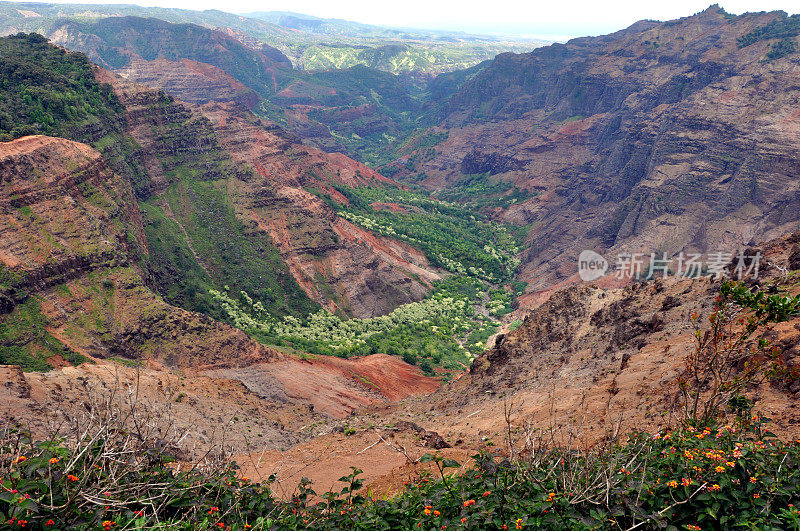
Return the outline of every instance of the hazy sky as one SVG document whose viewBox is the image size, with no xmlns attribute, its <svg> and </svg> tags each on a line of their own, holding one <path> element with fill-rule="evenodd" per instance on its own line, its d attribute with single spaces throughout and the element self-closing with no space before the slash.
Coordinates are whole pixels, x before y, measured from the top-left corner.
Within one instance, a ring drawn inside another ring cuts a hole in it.
<svg viewBox="0 0 800 531">
<path fill-rule="evenodd" d="M 657 2 L 636 0 L 468 0 L 456 1 L 422 0 L 383 1 L 379 0 L 228 0 L 222 3 L 217 0 L 129 0 L 122 2 L 103 0 L 82 0 L 78 3 L 134 3 L 142 5 L 194 9 L 213 9 L 241 13 L 255 11 L 286 10 L 329 18 L 339 18 L 367 23 L 394 26 L 554 37 L 596 35 L 620 29 L 640 19 L 666 20 L 694 14 L 708 7 L 712 0 L 670 0 Z M 783 10 L 792 13 L 800 13 L 800 0 L 723 0 L 719 3 L 726 11 L 738 14 L 748 11 Z"/>
</svg>

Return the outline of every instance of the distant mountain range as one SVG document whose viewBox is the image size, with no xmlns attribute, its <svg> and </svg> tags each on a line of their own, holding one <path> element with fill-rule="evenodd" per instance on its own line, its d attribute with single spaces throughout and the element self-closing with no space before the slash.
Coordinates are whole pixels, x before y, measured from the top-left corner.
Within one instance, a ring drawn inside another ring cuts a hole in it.
<svg viewBox="0 0 800 531">
<path fill-rule="evenodd" d="M 0 2 L 0 36 L 23 31 L 50 35 L 68 21 L 86 23 L 109 17 L 132 16 L 155 18 L 174 23 L 191 23 L 213 29 L 221 29 L 248 46 L 258 48 L 263 44 L 277 48 L 289 58 L 296 67 L 309 70 L 344 68 L 361 65 L 397 73 L 434 74 L 472 66 L 505 51 L 527 51 L 547 41 L 468 34 L 457 32 L 387 28 L 340 20 L 322 19 L 293 13 L 273 12 L 259 12 L 246 15 L 239 15 L 216 10 L 199 11 L 120 4 L 61 4 Z"/>
</svg>

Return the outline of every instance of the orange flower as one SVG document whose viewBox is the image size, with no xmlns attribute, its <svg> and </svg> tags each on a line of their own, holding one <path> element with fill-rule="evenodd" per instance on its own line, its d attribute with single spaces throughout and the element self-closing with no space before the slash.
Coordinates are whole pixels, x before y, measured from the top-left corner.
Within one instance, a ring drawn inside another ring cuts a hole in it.
<svg viewBox="0 0 800 531">
<path fill-rule="evenodd" d="M 754 499 L 758 499 L 760 498 L 760 494 L 758 493 L 754 493 L 753 496 Z"/>
<path fill-rule="evenodd" d="M 432 507 L 430 506 L 426 506 L 424 509 L 424 514 L 426 515 L 430 515 L 432 511 Z"/>
<path fill-rule="evenodd" d="M 556 493 L 552 492 L 551 491 L 548 495 L 548 497 L 546 500 L 546 502 L 552 502 L 556 495 Z"/>
<path fill-rule="evenodd" d="M 51 465 L 57 464 L 59 461 L 59 459 L 54 457 L 48 460 Z"/>
<path fill-rule="evenodd" d="M 693 484 L 693 480 L 689 478 L 683 478 L 681 482 L 683 486 L 689 486 Z"/>
<path fill-rule="evenodd" d="M 727 470 L 722 466 L 717 466 L 715 469 L 716 472 L 721 473 L 723 473 Z"/>
<path fill-rule="evenodd" d="M 471 500 L 468 500 L 463 503 L 463 507 L 466 508 L 476 503 L 474 499 L 469 499 Z"/>
<path fill-rule="evenodd" d="M 678 487 L 678 483 L 676 480 L 672 480 L 668 482 L 667 485 L 672 488 L 676 488 Z"/>
<path fill-rule="evenodd" d="M 757 478 L 753 476 L 751 476 L 750 479 L 750 483 L 755 483 L 757 482 Z"/>
<path fill-rule="evenodd" d="M 12 464 L 15 464 L 20 463 L 28 459 L 24 456 L 18 456 L 17 458 L 13 460 Z"/>
<path fill-rule="evenodd" d="M 54 526 L 55 524 L 54 520 L 51 519 L 44 523 L 44 526 L 50 527 L 48 526 Z"/>
<path fill-rule="evenodd" d="M 719 484 L 713 484 L 709 489 L 710 491 L 714 491 L 715 492 L 721 490 L 721 488 Z"/>
<path fill-rule="evenodd" d="M 441 514 L 439 510 L 434 510 L 433 512 L 434 516 L 440 516 L 440 514 Z"/>
<path fill-rule="evenodd" d="M 523 521 L 521 518 L 519 519 L 517 519 L 515 523 L 516 525 L 516 529 L 522 529 Z"/>
<path fill-rule="evenodd" d="M 246 523 L 244 526 L 244 529 L 251 529 L 252 527 L 252 525 Z"/>
<path fill-rule="evenodd" d="M 462 517 L 461 519 L 461 523 L 464 524 L 465 524 L 467 520 L 466 517 Z"/>
<path fill-rule="evenodd" d="M 695 525 L 686 525 L 686 528 L 691 531 L 701 531 L 701 529 L 699 526 Z"/>
<path fill-rule="evenodd" d="M 490 495 L 490 491 L 486 491 L 483 493 L 483 497 L 488 497 Z"/>
<path fill-rule="evenodd" d="M 70 474 L 67 477 L 68 480 L 72 482 L 76 482 L 80 480 L 79 479 L 77 476 Z"/>
</svg>

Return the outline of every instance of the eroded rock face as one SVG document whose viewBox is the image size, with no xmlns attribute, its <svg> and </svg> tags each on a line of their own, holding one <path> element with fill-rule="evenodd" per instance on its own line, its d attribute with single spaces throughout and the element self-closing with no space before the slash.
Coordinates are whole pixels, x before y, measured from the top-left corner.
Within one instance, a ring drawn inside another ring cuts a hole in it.
<svg viewBox="0 0 800 531">
<path fill-rule="evenodd" d="M 331 310 L 341 310 L 353 316 L 364 317 L 387 313 L 399 305 L 421 299 L 427 292 L 431 281 L 440 277 L 421 252 L 407 244 L 377 235 L 356 226 L 337 215 L 334 209 L 308 190 L 317 189 L 346 201 L 330 184 L 329 180 L 350 186 L 395 184 L 373 170 L 340 154 L 329 154 L 302 144 L 275 126 L 254 118 L 230 104 L 209 104 L 202 108 L 202 113 L 210 119 L 222 145 L 235 160 L 255 169 L 256 176 L 241 183 L 238 201 L 246 217 L 260 229 L 269 233 L 297 281 L 310 297 Z"/>
<path fill-rule="evenodd" d="M 401 304 L 421 300 L 439 275 L 421 252 L 407 244 L 379 236 L 353 225 L 336 214 L 334 209 L 309 190 L 320 190 L 343 202 L 347 201 L 328 181 L 349 186 L 374 185 L 397 185 L 364 165 L 338 153 L 330 154 L 302 144 L 298 138 L 274 124 L 254 117 L 245 107 L 232 103 L 209 103 L 196 109 L 174 100 L 164 101 L 164 94 L 98 69 L 97 78 L 111 84 L 126 109 L 127 130 L 140 146 L 147 177 L 136 185 L 138 198 L 157 200 L 176 182 L 175 170 L 188 162 L 203 180 L 218 182 L 218 187 L 226 190 L 226 200 L 248 232 L 268 236 L 279 252 L 288 272 L 309 298 L 330 310 L 358 317 L 367 317 L 388 313 Z M 172 220 L 183 224 L 179 213 L 175 212 Z M 195 158 L 204 161 L 200 167 L 194 162 Z"/>
<path fill-rule="evenodd" d="M 101 396 L 130 407 L 124 400 L 135 387 L 142 412 L 185 429 L 194 452 L 220 443 L 219 426 L 238 418 L 248 419 L 247 426 L 231 430 L 237 439 L 232 447 L 244 452 L 255 433 L 265 434 L 265 449 L 290 447 L 309 435 L 307 426 L 346 416 L 359 408 L 433 391 L 440 383 L 396 357 L 377 355 L 351 360 L 332 358 L 301 360 L 280 354 L 255 342 L 243 332 L 205 316 L 167 304 L 145 285 L 133 256 L 146 253 L 141 217 L 130 182 L 112 171 L 98 151 L 84 144 L 54 137 L 34 136 L 0 144 L 0 246 L 2 355 L 15 348 L 30 359 L 12 358 L 11 363 L 38 360 L 57 371 L 25 373 L 18 365 L 0 365 L 0 421 L 22 423 L 40 435 L 53 426 L 93 409 L 91 401 Z M 70 362 L 77 353 L 91 362 L 75 366 Z M 148 193 L 158 194 L 159 186 L 153 186 Z"/>
<path fill-rule="evenodd" d="M 464 84 L 451 101 L 441 128 L 449 131 L 449 138 L 435 148 L 437 155 L 412 170 L 426 175 L 425 185 L 433 189 L 447 188 L 469 172 L 486 172 L 528 191 L 536 196 L 497 212 L 498 219 L 532 227 L 521 273 L 532 289 L 543 289 L 574 276 L 576 258 L 583 248 L 614 255 L 624 252 L 733 252 L 756 241 L 773 238 L 795 227 L 800 219 L 800 185 L 797 153 L 800 148 L 800 86 L 795 82 L 800 71 L 797 52 L 776 60 L 765 60 L 774 38 L 739 48 L 737 39 L 781 16 L 775 12 L 733 16 L 713 7 L 695 16 L 666 23 L 642 22 L 608 36 L 576 39 L 523 54 L 501 54 L 483 71 Z"/>
<path fill-rule="evenodd" d="M 176 24 L 153 18 L 123 16 L 101 18 L 86 24 L 78 24 L 70 20 L 60 20 L 47 30 L 47 36 L 53 42 L 72 50 L 84 52 L 96 64 L 109 69 L 119 70 L 133 80 L 155 82 L 155 88 L 168 88 L 185 100 L 193 102 L 193 97 L 201 98 L 206 91 L 205 101 L 212 101 L 233 94 L 235 99 L 245 98 L 253 102 L 255 93 L 265 96 L 277 91 L 277 81 L 291 74 L 291 61 L 276 48 L 262 44 L 256 48 L 249 48 L 230 34 L 192 24 Z M 154 73 L 165 74 L 161 78 Z"/>
<path fill-rule="evenodd" d="M 179 94 L 183 101 L 202 104 L 212 101 L 233 101 L 252 109 L 261 101 L 258 93 L 240 83 L 223 70 L 215 66 L 187 59 L 172 61 L 162 58 L 158 58 L 151 61 L 146 61 L 139 59 L 133 60 L 126 66 L 115 71 L 121 76 L 156 89 L 162 90 L 169 94 Z"/>
<path fill-rule="evenodd" d="M 58 341 L 69 351 L 92 357 L 120 356 L 137 359 L 146 358 L 173 366 L 236 365 L 268 360 L 274 353 L 254 342 L 242 332 L 202 316 L 167 305 L 145 287 L 131 257 L 146 250 L 140 215 L 129 182 L 113 173 L 98 152 L 86 145 L 54 137 L 32 136 L 0 144 L 0 260 L 4 277 L 1 319 L 6 322 L 19 318 L 19 306 L 35 299 L 36 307 L 25 306 L 26 319 L 42 319 L 41 330 L 22 330 L 18 333 L 8 332 L 6 347 L 18 347 L 35 356 L 42 341 Z M 63 359 L 46 360 L 56 366 L 66 363 Z"/>
<path fill-rule="evenodd" d="M 703 328 L 708 329 L 707 317 L 714 309 L 720 282 L 707 277 L 697 280 L 668 279 L 634 284 L 624 288 L 603 289 L 595 285 L 573 285 L 555 292 L 548 300 L 530 312 L 521 327 L 503 336 L 495 347 L 476 358 L 467 374 L 428 397 L 411 400 L 399 418 L 418 419 L 425 413 L 433 420 L 422 425 L 450 435 L 474 441 L 479 435 L 492 435 L 507 429 L 505 413 L 510 407 L 512 423 L 524 429 L 555 429 L 555 433 L 590 445 L 610 433 L 643 430 L 651 433 L 675 422 L 680 415 L 675 400 L 679 395 L 678 378 L 684 369 L 686 356 L 696 347 L 692 314 L 700 314 Z M 775 422 L 771 427 L 782 437 L 798 437 L 800 384 L 794 375 L 751 386 L 745 393 L 755 402 L 755 410 L 763 412 Z M 781 364 L 796 375 L 800 369 L 800 317 L 762 328 L 765 337 L 778 348 Z M 797 233 L 760 246 L 767 272 L 748 282 L 754 286 L 765 286 L 788 270 L 789 259 L 800 237 Z M 800 288 L 790 280 L 782 283 L 792 296 L 800 293 Z"/>
</svg>

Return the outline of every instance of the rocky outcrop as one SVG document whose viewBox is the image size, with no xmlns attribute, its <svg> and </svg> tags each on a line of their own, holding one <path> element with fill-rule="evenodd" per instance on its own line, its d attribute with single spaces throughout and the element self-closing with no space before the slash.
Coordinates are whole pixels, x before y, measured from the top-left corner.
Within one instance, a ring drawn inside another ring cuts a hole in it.
<svg viewBox="0 0 800 531">
<path fill-rule="evenodd" d="M 210 119 L 222 145 L 236 161 L 255 169 L 255 175 L 241 183 L 239 196 L 235 199 L 243 213 L 258 229 L 266 231 L 278 248 L 296 280 L 309 296 L 332 311 L 342 311 L 352 316 L 365 317 L 387 313 L 399 305 L 418 300 L 426 294 L 432 281 L 440 277 L 420 251 L 404 243 L 377 235 L 355 226 L 337 215 L 334 209 L 309 189 L 347 201 L 330 183 L 350 186 L 379 185 L 397 185 L 373 170 L 340 154 L 328 154 L 302 144 L 273 125 L 255 118 L 230 104 L 208 104 L 201 111 Z"/>
<path fill-rule="evenodd" d="M 180 176 L 189 173 L 199 180 L 227 190 L 224 206 L 234 214 L 244 233 L 257 237 L 267 237 L 279 252 L 286 272 L 310 299 L 333 311 L 340 311 L 347 315 L 366 317 L 388 313 L 401 304 L 419 300 L 428 292 L 431 281 L 440 277 L 420 251 L 399 241 L 377 236 L 344 220 L 313 191 L 347 201 L 333 186 L 398 185 L 368 167 L 340 154 L 329 154 L 302 144 L 296 136 L 285 131 L 273 123 L 256 118 L 241 105 L 217 102 L 194 108 L 99 68 L 96 74 L 99 80 L 110 83 L 124 106 L 128 133 L 138 142 L 147 176 L 135 183 L 137 198 L 157 204 L 186 230 L 191 231 L 189 214 L 193 208 L 201 208 Z M 196 251 L 191 235 L 186 233 L 186 240 L 197 261 L 213 280 L 225 264 L 216 264 Z M 168 193 L 182 195 L 183 215 L 161 198 Z"/>
<path fill-rule="evenodd" d="M 514 428 L 532 431 L 553 429 L 556 435 L 591 444 L 612 433 L 623 433 L 634 430 L 652 433 L 676 421 L 675 398 L 679 396 L 678 379 L 685 367 L 686 356 L 696 347 L 693 313 L 699 315 L 701 328 L 708 329 L 708 317 L 714 309 L 721 282 L 705 277 L 695 280 L 667 279 L 636 283 L 624 288 L 605 289 L 595 285 L 570 286 L 554 292 L 551 298 L 530 312 L 520 327 L 498 339 L 496 346 L 476 358 L 467 374 L 424 399 L 413 399 L 398 418 L 417 419 L 427 417 L 434 419 L 429 424 L 439 432 L 474 441 L 508 430 L 505 413 L 509 413 Z M 760 331 L 777 349 L 783 371 L 764 382 L 754 384 L 745 391 L 757 410 L 774 420 L 769 429 L 783 437 L 798 437 L 800 382 L 800 318 L 794 317 L 786 322 L 765 326 Z M 797 233 L 761 245 L 763 267 L 758 278 L 746 281 L 755 286 L 779 285 L 782 292 L 799 295 L 800 289 L 787 273 L 790 255 L 800 239 Z"/>
<path fill-rule="evenodd" d="M 462 86 L 451 99 L 441 127 L 449 132 L 448 139 L 435 147 L 435 157 L 418 157 L 412 173 L 426 175 L 423 184 L 433 189 L 450 188 L 470 172 L 488 172 L 527 191 L 534 197 L 494 212 L 500 220 L 531 227 L 520 273 L 531 289 L 545 289 L 574 277 L 579 251 L 592 248 L 612 258 L 624 252 L 733 252 L 762 239 L 773 238 L 795 227 L 800 219 L 800 184 L 796 154 L 800 148 L 800 88 L 795 81 L 800 69 L 797 52 L 776 59 L 770 55 L 775 39 L 762 39 L 742 47 L 742 37 L 785 15 L 773 12 L 734 16 L 714 7 L 694 16 L 663 23 L 647 21 L 607 36 L 575 39 L 522 54 L 503 54 Z"/>
<path fill-rule="evenodd" d="M 151 61 L 146 61 L 139 59 L 133 60 L 126 66 L 115 71 L 120 75 L 126 78 L 163 91 L 169 94 L 179 94 L 183 101 L 202 104 L 212 101 L 232 101 L 254 109 L 260 101 L 258 93 L 244 85 L 216 66 L 184 58 L 177 61 L 172 61 L 162 58 L 158 58 Z"/>
<path fill-rule="evenodd" d="M 3 337 L 8 344 L 35 358 L 41 341 L 61 343 L 66 351 L 92 357 L 121 356 L 136 359 L 148 359 L 173 366 L 234 365 L 269 359 L 273 354 L 240 331 L 207 318 L 166 304 L 145 287 L 130 254 L 144 252 L 146 248 L 141 220 L 129 182 L 112 172 L 98 152 L 86 145 L 58 138 L 35 136 L 0 144 L 0 264 L 3 274 L 1 320 L 7 323 L 28 319 L 26 327 L 41 326 L 41 331 L 25 330 L 15 323 Z M 35 299 L 36 305 L 17 308 L 31 298 Z"/>
</svg>

